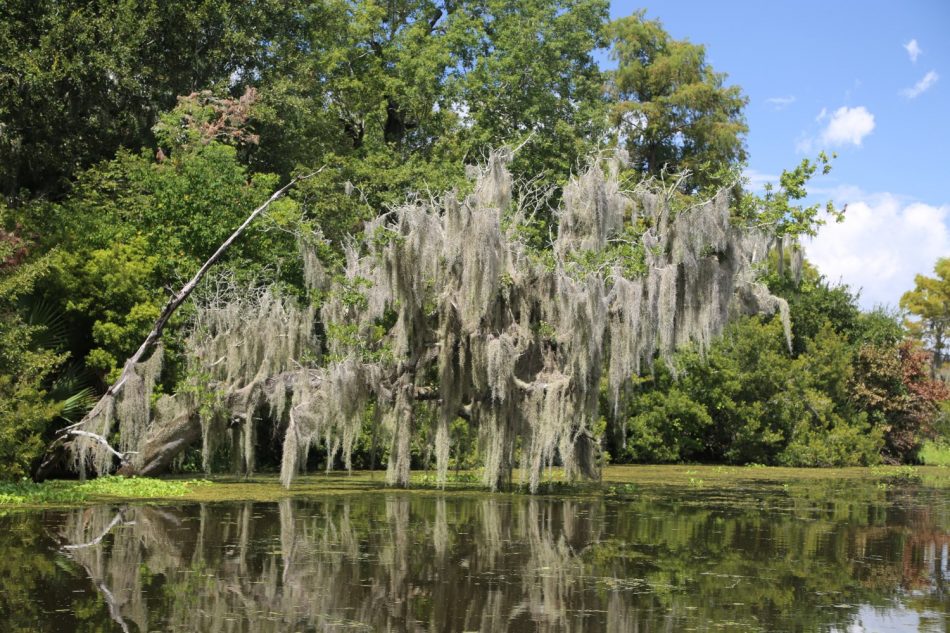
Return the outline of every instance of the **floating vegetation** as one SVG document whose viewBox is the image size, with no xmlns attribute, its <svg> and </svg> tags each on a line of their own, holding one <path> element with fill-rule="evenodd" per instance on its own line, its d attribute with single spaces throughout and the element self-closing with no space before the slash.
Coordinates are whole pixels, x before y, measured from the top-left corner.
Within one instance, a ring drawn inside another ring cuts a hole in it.
<svg viewBox="0 0 950 633">
<path fill-rule="evenodd" d="M 27 481 L 16 483 L 0 483 L 0 506 L 27 506 L 73 504 L 114 499 L 147 500 L 181 497 L 201 486 L 210 485 L 208 480 L 163 480 L 139 477 L 104 476 L 94 480 L 82 481 L 65 481 L 61 480 L 37 483 Z"/>
</svg>

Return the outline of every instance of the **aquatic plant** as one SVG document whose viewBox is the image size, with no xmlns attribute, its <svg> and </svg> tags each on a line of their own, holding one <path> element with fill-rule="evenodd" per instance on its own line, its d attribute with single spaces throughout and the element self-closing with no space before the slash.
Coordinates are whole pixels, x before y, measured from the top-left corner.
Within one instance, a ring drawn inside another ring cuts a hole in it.
<svg viewBox="0 0 950 633">
<path fill-rule="evenodd" d="M 88 503 L 95 500 L 114 499 L 132 499 L 139 500 L 178 497 L 183 496 L 196 487 L 211 484 L 205 480 L 162 480 L 144 477 L 103 476 L 93 480 L 83 481 L 66 481 L 62 480 L 39 483 L 24 481 L 12 483 L 0 483 L 0 507 Z"/>
</svg>

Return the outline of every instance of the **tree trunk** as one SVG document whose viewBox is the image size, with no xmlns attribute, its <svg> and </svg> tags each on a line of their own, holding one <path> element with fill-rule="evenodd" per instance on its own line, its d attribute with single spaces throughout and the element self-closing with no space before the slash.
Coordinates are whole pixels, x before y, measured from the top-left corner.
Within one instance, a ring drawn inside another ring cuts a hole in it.
<svg viewBox="0 0 950 633">
<path fill-rule="evenodd" d="M 140 450 L 141 466 L 137 467 L 130 463 L 124 465 L 116 473 L 127 476 L 134 476 L 156 475 L 167 471 L 176 457 L 189 446 L 200 440 L 202 431 L 200 423 L 196 416 L 187 415 L 177 418 L 171 423 L 158 430 L 147 438 L 144 445 Z"/>
<path fill-rule="evenodd" d="M 780 236 L 776 238 L 777 266 L 777 273 L 780 279 L 784 278 L 785 262 L 783 237 Z"/>
<path fill-rule="evenodd" d="M 284 196 L 298 181 L 307 179 L 320 172 L 322 168 L 316 172 L 294 178 L 271 195 L 268 200 L 251 212 L 241 225 L 226 239 L 201 267 L 195 275 L 166 303 L 152 329 L 138 349 L 125 363 L 119 378 L 111 385 L 92 409 L 77 423 L 68 426 L 58 432 L 59 437 L 49 446 L 40 465 L 34 474 L 34 480 L 41 481 L 58 472 L 58 468 L 67 465 L 66 455 L 72 432 L 100 415 L 108 399 L 118 394 L 122 389 L 135 367 L 159 340 L 165 326 L 173 314 L 190 295 L 210 269 L 256 218 L 274 202 Z M 124 464 L 122 470 L 127 470 Z M 200 437 L 200 425 L 198 431 Z"/>
</svg>

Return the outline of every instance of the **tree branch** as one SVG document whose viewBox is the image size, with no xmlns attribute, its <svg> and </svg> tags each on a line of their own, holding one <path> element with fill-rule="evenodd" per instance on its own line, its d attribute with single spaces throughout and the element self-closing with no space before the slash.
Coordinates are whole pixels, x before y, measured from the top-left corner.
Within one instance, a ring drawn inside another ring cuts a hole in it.
<svg viewBox="0 0 950 633">
<path fill-rule="evenodd" d="M 78 422 L 59 431 L 60 434 L 69 433 L 100 414 L 107 400 L 119 393 L 132 372 L 134 367 L 159 339 L 170 317 L 190 295 L 197 285 L 210 269 L 256 218 L 273 203 L 285 195 L 287 191 L 300 181 L 310 178 L 321 172 L 322 168 L 304 176 L 298 176 L 272 194 L 270 198 L 252 212 L 245 220 L 218 248 L 206 261 L 194 276 L 166 303 L 152 329 L 136 352 L 127 360 L 119 377 L 107 390 L 93 408 Z"/>
<path fill-rule="evenodd" d="M 120 459 L 123 465 L 128 462 L 127 456 L 130 455 L 137 454 L 137 452 L 132 451 L 125 453 L 121 453 L 111 446 L 103 436 L 91 432 L 75 429 L 69 429 L 66 434 L 70 436 L 88 437 L 95 440 L 111 453 Z"/>
<path fill-rule="evenodd" d="M 99 536 L 90 541 L 85 543 L 64 545 L 63 550 L 76 550 L 91 547 L 99 544 L 111 531 L 115 527 L 120 524 L 125 525 L 134 525 L 136 521 L 125 521 L 122 511 L 118 512 L 110 523 L 102 532 Z"/>
</svg>

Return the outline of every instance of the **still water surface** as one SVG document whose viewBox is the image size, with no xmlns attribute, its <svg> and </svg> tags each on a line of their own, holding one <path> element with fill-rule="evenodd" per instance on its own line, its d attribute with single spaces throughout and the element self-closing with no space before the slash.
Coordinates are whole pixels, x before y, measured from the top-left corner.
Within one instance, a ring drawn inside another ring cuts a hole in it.
<svg viewBox="0 0 950 633">
<path fill-rule="evenodd" d="M 748 485 L 725 490 L 643 487 L 619 496 L 566 498 L 507 495 L 374 492 L 263 503 L 216 503 L 163 506 L 107 505 L 69 510 L 12 513 L 0 518 L 0 631 L 146 631 L 259 632 L 312 631 L 593 631 L 626 632 L 681 631 L 950 631 L 949 557 L 950 491 L 907 485 L 848 484 Z"/>
</svg>

